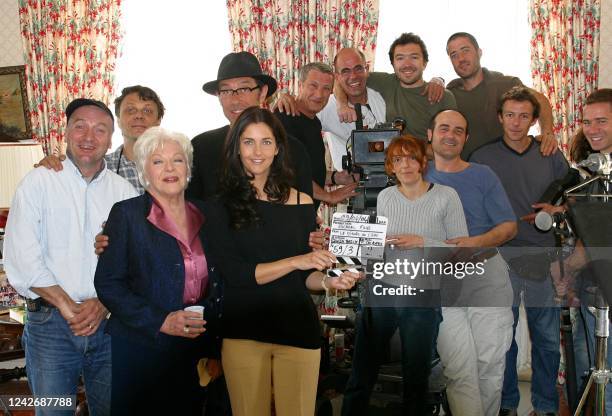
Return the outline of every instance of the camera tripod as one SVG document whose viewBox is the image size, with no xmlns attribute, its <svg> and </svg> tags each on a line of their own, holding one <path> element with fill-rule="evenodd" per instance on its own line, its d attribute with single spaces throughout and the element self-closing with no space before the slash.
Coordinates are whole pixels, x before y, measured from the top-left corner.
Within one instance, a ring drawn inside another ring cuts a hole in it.
<svg viewBox="0 0 612 416">
<path fill-rule="evenodd" d="M 608 169 L 564 192 L 565 198 L 573 198 L 581 200 L 570 203 L 570 216 L 574 223 L 577 234 L 581 239 L 593 266 L 601 256 L 601 248 L 612 246 L 611 235 L 612 223 L 610 214 L 612 210 L 611 175 Z M 593 274 L 599 288 L 595 294 L 593 305 L 589 307 L 596 319 L 595 326 L 595 364 L 591 371 L 585 389 L 573 415 L 578 416 L 583 408 L 592 389 L 595 391 L 594 416 L 604 416 L 606 411 L 605 394 L 607 385 L 612 379 L 612 375 L 607 362 L 607 346 L 609 334 L 609 302 L 612 297 L 612 287 L 609 282 L 609 271 L 599 265 L 592 267 Z M 576 192 L 587 187 L 591 188 L 584 192 Z"/>
<path fill-rule="evenodd" d="M 595 389 L 594 416 L 605 416 L 605 396 L 606 386 L 612 378 L 612 374 L 607 366 L 607 343 L 609 335 L 609 306 L 599 292 L 595 297 L 595 306 L 588 308 L 593 311 L 596 319 L 595 330 L 596 343 L 595 360 L 595 366 L 591 369 L 587 383 L 574 414 L 575 416 L 579 415 L 587 400 L 592 388 Z"/>
</svg>

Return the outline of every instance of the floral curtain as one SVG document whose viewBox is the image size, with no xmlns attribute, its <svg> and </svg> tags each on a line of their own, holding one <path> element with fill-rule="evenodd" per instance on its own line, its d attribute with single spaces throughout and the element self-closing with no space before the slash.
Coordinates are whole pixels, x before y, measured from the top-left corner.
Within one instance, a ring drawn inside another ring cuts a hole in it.
<svg viewBox="0 0 612 416">
<path fill-rule="evenodd" d="M 564 152 L 567 154 L 568 146 L 582 116 L 582 106 L 587 96 L 598 87 L 598 69 L 600 25 L 600 0 L 530 0 L 529 6 L 530 12 L 529 20 L 532 28 L 531 47 L 531 64 L 534 87 L 549 98 L 553 111 L 555 132 Z"/>
<path fill-rule="evenodd" d="M 63 147 L 65 123 L 64 108 L 73 99 L 79 97 L 93 98 L 108 103 L 113 95 L 113 74 L 120 36 L 120 0 L 19 0 L 19 12 L 26 67 L 27 90 L 29 103 L 29 114 L 32 125 L 33 138 L 42 143 L 47 154 L 62 152 Z"/>
<path fill-rule="evenodd" d="M 227 0 L 229 23 L 234 51 L 248 51 L 254 53 L 259 59 L 265 72 L 275 77 L 279 84 L 279 89 L 286 89 L 293 93 L 297 92 L 297 75 L 300 67 L 308 62 L 319 61 L 331 64 L 336 52 L 343 47 L 356 47 L 363 51 L 372 68 L 374 59 L 378 21 L 378 0 Z"/>
</svg>

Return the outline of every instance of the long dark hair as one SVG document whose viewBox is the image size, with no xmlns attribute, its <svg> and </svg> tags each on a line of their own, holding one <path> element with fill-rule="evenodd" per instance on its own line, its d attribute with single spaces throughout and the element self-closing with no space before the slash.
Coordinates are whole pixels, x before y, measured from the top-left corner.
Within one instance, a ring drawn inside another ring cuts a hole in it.
<svg viewBox="0 0 612 416">
<path fill-rule="evenodd" d="M 244 168 L 239 156 L 240 139 L 247 127 L 256 123 L 264 123 L 270 128 L 275 139 L 278 152 L 274 158 L 263 190 L 266 194 L 270 202 L 285 204 L 289 198 L 293 177 L 293 173 L 288 164 L 288 147 L 286 133 L 281 123 L 270 111 L 256 107 L 250 107 L 242 112 L 229 132 L 224 146 L 222 166 L 222 174 L 219 185 L 219 195 L 229 213 L 230 225 L 233 229 L 241 229 L 260 222 L 261 218 L 256 208 L 257 194 L 256 190 L 250 181 L 254 178 Z"/>
<path fill-rule="evenodd" d="M 593 151 L 581 127 L 576 133 L 572 140 L 570 144 L 570 160 L 576 163 L 578 163 L 586 159 L 591 152 Z"/>
</svg>

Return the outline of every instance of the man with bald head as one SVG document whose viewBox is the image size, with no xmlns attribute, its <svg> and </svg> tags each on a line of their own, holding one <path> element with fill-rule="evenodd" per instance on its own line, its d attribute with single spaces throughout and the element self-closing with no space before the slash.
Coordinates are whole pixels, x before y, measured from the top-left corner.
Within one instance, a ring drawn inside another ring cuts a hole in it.
<svg viewBox="0 0 612 416">
<path fill-rule="evenodd" d="M 366 85 L 369 74 L 369 69 L 364 54 L 356 48 L 343 48 L 336 55 L 334 59 L 334 65 L 335 79 L 338 86 L 343 90 L 347 97 L 349 107 L 354 108 L 356 104 L 360 104 L 364 127 L 373 128 L 377 123 L 385 121 L 386 106 L 383 97 L 376 91 Z M 318 115 L 324 131 L 328 131 L 332 133 L 345 144 L 350 137 L 351 133 L 356 127 L 356 122 L 346 123 L 340 122 L 337 113 L 337 99 L 332 95 L 324 109 Z"/>
<path fill-rule="evenodd" d="M 439 329 L 437 348 L 448 382 L 446 391 L 452 414 L 463 415 L 491 416 L 499 414 L 506 353 L 511 344 L 513 317 L 511 309 L 513 294 L 506 263 L 495 248 L 512 239 L 517 233 L 516 217 L 500 180 L 488 166 L 466 162 L 460 157 L 468 138 L 469 127 L 467 119 L 461 112 L 454 110 L 444 110 L 434 116 L 428 130 L 428 137 L 433 149 L 434 159 L 427 168 L 426 179 L 430 182 L 452 187 L 460 196 L 470 236 L 447 240 L 447 244 L 459 247 L 471 247 L 478 253 L 475 259 L 469 259 L 472 264 L 482 262 L 484 273 L 477 279 L 464 279 L 457 297 L 447 303 L 443 299 L 442 319 Z M 449 300 L 448 293 L 442 290 L 442 298 Z"/>
<path fill-rule="evenodd" d="M 60 172 L 39 168 L 26 175 L 15 194 L 6 230 L 5 253 L 6 272 L 10 282 L 20 294 L 27 299 L 27 319 L 23 335 L 29 384 L 34 397 L 74 396 L 79 379 L 83 375 L 90 415 L 108 415 L 110 411 L 111 351 L 109 335 L 104 333 L 108 312 L 98 299 L 93 282 L 97 259 L 92 247 L 94 240 L 114 203 L 137 195 L 135 189 L 127 181 L 108 169 L 104 157 L 111 144 L 114 120 L 111 112 L 102 102 L 81 98 L 73 101 L 66 108 L 67 126 L 66 131 L 67 157 Z M 54 410 L 38 408 L 36 415 L 59 414 Z"/>
</svg>

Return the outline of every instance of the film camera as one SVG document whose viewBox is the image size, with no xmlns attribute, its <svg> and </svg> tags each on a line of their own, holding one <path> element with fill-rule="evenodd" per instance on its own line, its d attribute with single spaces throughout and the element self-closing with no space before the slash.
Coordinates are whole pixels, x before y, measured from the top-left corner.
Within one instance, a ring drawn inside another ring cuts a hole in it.
<svg viewBox="0 0 612 416">
<path fill-rule="evenodd" d="M 351 148 L 343 158 L 343 169 L 350 172 L 359 173 L 361 178 L 358 190 L 358 196 L 351 198 L 348 211 L 356 213 L 374 214 L 376 210 L 376 200 L 379 192 L 383 189 L 394 184 L 393 179 L 385 173 L 385 151 L 393 139 L 399 136 L 405 126 L 405 120 L 397 119 L 390 123 L 379 124 L 373 129 L 361 129 L 353 130 L 350 138 Z"/>
</svg>

